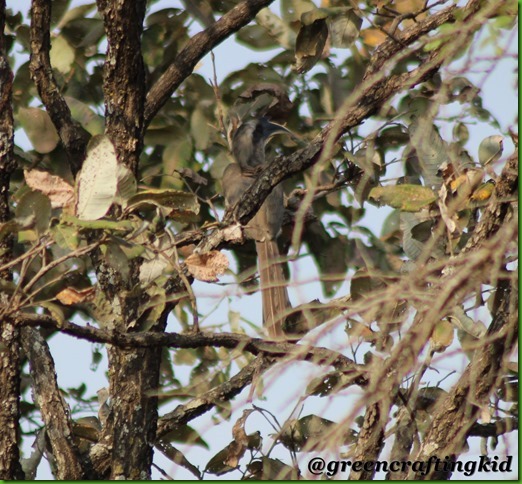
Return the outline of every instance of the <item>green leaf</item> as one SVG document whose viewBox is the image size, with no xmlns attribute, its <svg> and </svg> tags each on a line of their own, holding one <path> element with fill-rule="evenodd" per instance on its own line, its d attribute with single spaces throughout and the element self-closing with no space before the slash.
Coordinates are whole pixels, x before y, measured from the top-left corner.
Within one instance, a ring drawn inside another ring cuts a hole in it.
<svg viewBox="0 0 522 484">
<path fill-rule="evenodd" d="M 88 105 L 77 99 L 69 96 L 63 96 L 71 111 L 72 117 L 80 123 L 83 128 L 93 136 L 103 134 L 104 130 L 104 119 L 93 111 Z"/>
<path fill-rule="evenodd" d="M 429 188 L 418 185 L 409 185 L 405 184 L 396 186 L 374 187 L 370 192 L 369 197 L 374 199 L 380 203 L 385 204 L 404 211 L 411 212 L 417 212 L 437 200 L 437 196 L 435 192 Z"/>
<path fill-rule="evenodd" d="M 63 214 L 61 218 L 64 223 L 68 223 L 82 228 L 94 230 L 103 230 L 119 232 L 129 232 L 139 227 L 140 224 L 129 220 L 122 220 L 118 221 L 108 220 L 82 220 L 70 215 Z"/>
<path fill-rule="evenodd" d="M 296 35 L 286 22 L 285 22 L 268 8 L 265 8 L 260 10 L 256 16 L 257 23 L 265 29 L 267 35 L 276 40 L 278 44 L 286 49 L 290 49 L 294 47 L 296 38 Z"/>
<path fill-rule="evenodd" d="M 46 232 L 49 227 L 52 210 L 51 203 L 48 197 L 39 192 L 33 191 L 29 191 L 21 198 L 15 209 L 15 220 L 22 229 L 35 229 L 38 234 L 41 235 Z"/>
<path fill-rule="evenodd" d="M 33 146 L 36 151 L 43 154 L 49 153 L 55 149 L 60 140 L 58 133 L 54 125 L 46 111 L 36 108 L 25 108 L 21 107 L 18 111 L 17 117 Z"/>
<path fill-rule="evenodd" d="M 150 207 L 160 207 L 169 209 L 168 217 L 181 221 L 194 220 L 199 213 L 200 206 L 196 196 L 191 193 L 169 189 L 150 189 L 139 193 L 130 198 L 127 205 L 127 211 L 133 211 L 139 208 Z"/>
<path fill-rule="evenodd" d="M 188 136 L 183 136 L 175 139 L 165 147 L 162 158 L 163 160 L 163 170 L 165 175 L 169 175 L 162 178 L 162 188 L 172 187 L 174 188 L 181 189 L 184 185 L 183 181 L 176 177 L 172 176 L 176 170 L 180 170 L 189 166 L 192 158 L 193 148 L 192 139 Z"/>
<path fill-rule="evenodd" d="M 480 165 L 485 166 L 494 163 L 499 160 L 502 154 L 503 150 L 503 137 L 500 135 L 494 135 L 484 138 L 479 146 L 478 154 Z"/>
<path fill-rule="evenodd" d="M 341 8 L 322 9 L 328 11 L 328 24 L 331 42 L 333 47 L 342 48 L 350 48 L 359 37 L 361 25 L 362 25 L 362 18 L 357 15 L 352 7 L 343 7 Z"/>
<path fill-rule="evenodd" d="M 97 220 L 104 216 L 108 211 L 113 202 L 117 192 L 118 174 L 118 163 L 116 153 L 113 144 L 107 136 L 99 135 L 92 138 L 87 148 L 87 156 L 84 162 L 77 181 L 78 191 L 78 199 L 76 211 L 77 217 L 82 220 Z"/>
<path fill-rule="evenodd" d="M 271 38 L 264 27 L 259 25 L 250 25 L 241 29 L 237 34 L 237 38 L 238 42 L 245 44 L 253 49 L 262 50 L 270 49 L 278 47 L 278 42 Z"/>
<path fill-rule="evenodd" d="M 192 136 L 195 142 L 195 147 L 199 150 L 205 150 L 208 146 L 210 138 L 210 128 L 208 124 L 208 120 L 203 111 L 199 106 L 192 113 L 191 118 L 191 122 L 190 127 Z"/>
<path fill-rule="evenodd" d="M 190 445 L 197 445 L 204 448 L 208 450 L 209 446 L 208 444 L 195 429 L 188 425 L 181 425 L 165 435 L 162 438 L 167 441 L 172 442 L 182 443 Z"/>
<path fill-rule="evenodd" d="M 100 41 L 104 34 L 104 26 L 101 18 L 76 18 L 67 23 L 62 30 L 62 34 L 66 37 L 70 44 L 77 48 L 82 48 L 93 47 Z"/>
<path fill-rule="evenodd" d="M 281 15 L 283 19 L 286 23 L 291 25 L 297 23 L 295 22 L 300 22 L 303 13 L 317 8 L 312 0 L 281 0 Z"/>
<path fill-rule="evenodd" d="M 78 6 L 67 10 L 60 20 L 56 27 L 59 31 L 70 22 L 78 18 L 84 18 L 89 12 L 93 10 L 96 6 L 95 2 L 94 2 Z"/>
<path fill-rule="evenodd" d="M 54 240 L 61 248 L 70 250 L 74 250 L 78 248 L 80 239 L 79 238 L 78 231 L 76 227 L 71 226 L 63 224 L 59 224 L 52 226 L 50 232 Z"/>
<path fill-rule="evenodd" d="M 71 69 L 75 59 L 75 50 L 64 37 L 60 35 L 60 36 L 53 38 L 51 44 L 50 58 L 52 67 L 56 69 L 62 74 L 67 75 Z"/>
<path fill-rule="evenodd" d="M 315 415 L 309 415 L 296 420 L 291 420 L 284 426 L 280 436 L 280 440 L 287 449 L 294 451 L 298 451 L 305 447 L 307 451 L 328 449 L 329 441 L 324 439 L 326 431 L 331 431 L 332 427 L 338 425 L 334 422 Z"/>
<path fill-rule="evenodd" d="M 441 165 L 448 160 L 447 148 L 446 144 L 431 120 L 426 116 L 414 120 L 410 125 L 409 129 L 411 144 L 415 148 L 421 169 L 421 174 L 427 186 L 439 186 L 442 182 L 441 178 L 438 173 Z"/>
</svg>

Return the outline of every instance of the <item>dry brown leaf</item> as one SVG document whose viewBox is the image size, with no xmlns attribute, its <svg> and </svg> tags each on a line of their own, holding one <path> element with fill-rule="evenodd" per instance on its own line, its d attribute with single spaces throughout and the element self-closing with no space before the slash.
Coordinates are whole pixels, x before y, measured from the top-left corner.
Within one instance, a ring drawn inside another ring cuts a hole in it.
<svg viewBox="0 0 522 484">
<path fill-rule="evenodd" d="M 48 172 L 32 169 L 34 170 L 24 170 L 24 175 L 26 183 L 32 190 L 39 191 L 45 195 L 50 199 L 52 208 L 61 208 L 72 205 L 74 202 L 74 188 L 64 180 L 58 176 L 52 175 Z"/>
<path fill-rule="evenodd" d="M 67 288 L 61 291 L 56 295 L 56 299 L 60 302 L 65 305 L 71 305 L 87 301 L 91 301 L 94 297 L 95 289 L 94 287 L 90 287 L 85 289 L 79 290 L 75 289 L 71 287 L 72 288 Z"/>
<path fill-rule="evenodd" d="M 226 464 L 234 468 L 238 466 L 240 460 L 248 447 L 248 437 L 244 428 L 246 420 L 253 411 L 252 409 L 243 410 L 243 414 L 234 425 L 232 432 L 234 440 L 229 447 L 229 453 L 226 460 Z"/>
<path fill-rule="evenodd" d="M 214 282 L 218 280 L 218 276 L 222 275 L 229 266 L 228 258 L 220 252 L 214 250 L 203 254 L 194 253 L 185 260 L 188 270 L 196 279 L 207 282 Z"/>
</svg>

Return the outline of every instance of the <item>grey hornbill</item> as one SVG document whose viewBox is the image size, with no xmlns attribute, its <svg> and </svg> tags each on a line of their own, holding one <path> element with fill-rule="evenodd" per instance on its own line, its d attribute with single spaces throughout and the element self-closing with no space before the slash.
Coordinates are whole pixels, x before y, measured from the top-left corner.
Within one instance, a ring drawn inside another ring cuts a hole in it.
<svg viewBox="0 0 522 484">
<path fill-rule="evenodd" d="M 280 255 L 276 239 L 281 231 L 284 211 L 284 199 L 282 185 L 277 185 L 270 193 L 256 214 L 246 227 L 247 237 L 255 239 L 262 296 L 263 316 L 263 324 L 270 338 L 279 339 L 285 337 L 282 325 L 286 312 L 291 306 L 289 299 Z M 233 206 L 253 182 L 260 170 L 265 164 L 265 146 L 272 136 L 278 133 L 292 133 L 282 126 L 269 122 L 265 117 L 247 121 L 239 126 L 232 138 L 232 150 L 236 163 L 232 163 L 225 169 L 222 182 L 225 199 L 227 206 Z"/>
</svg>

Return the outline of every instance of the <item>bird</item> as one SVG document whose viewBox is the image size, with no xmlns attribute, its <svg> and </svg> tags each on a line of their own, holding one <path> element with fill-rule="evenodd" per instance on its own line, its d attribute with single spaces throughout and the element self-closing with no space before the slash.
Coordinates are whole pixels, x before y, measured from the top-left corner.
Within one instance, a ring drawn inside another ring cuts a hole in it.
<svg viewBox="0 0 522 484">
<path fill-rule="evenodd" d="M 270 339 L 284 339 L 285 335 L 283 328 L 284 318 L 291 306 L 277 242 L 277 238 L 281 232 L 284 210 L 284 193 L 281 185 L 277 185 L 267 197 L 258 211 L 245 228 L 246 236 L 255 240 L 262 301 L 263 325 Z M 228 165 L 223 174 L 222 183 L 226 206 L 230 207 L 236 204 L 242 195 L 253 183 L 259 170 L 266 166 L 265 153 L 265 146 L 275 134 L 282 133 L 293 134 L 287 129 L 262 117 L 246 121 L 238 127 L 232 138 L 232 151 L 235 162 Z"/>
</svg>

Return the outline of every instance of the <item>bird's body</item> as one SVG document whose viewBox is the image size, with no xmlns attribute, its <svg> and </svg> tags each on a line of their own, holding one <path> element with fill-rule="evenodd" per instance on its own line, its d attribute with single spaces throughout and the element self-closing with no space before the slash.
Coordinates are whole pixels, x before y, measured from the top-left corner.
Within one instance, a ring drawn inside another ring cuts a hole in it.
<svg viewBox="0 0 522 484">
<path fill-rule="evenodd" d="M 284 197 L 282 185 L 277 185 L 265 200 L 257 213 L 246 227 L 246 235 L 255 240 L 258 259 L 260 282 L 263 304 L 263 324 L 269 336 L 275 339 L 284 338 L 283 323 L 287 310 L 291 307 L 289 299 L 279 250 L 276 239 L 281 231 L 284 209 Z M 223 189 L 226 202 L 228 206 L 233 206 L 254 181 L 257 170 L 265 164 L 265 146 L 270 137 L 278 132 L 283 132 L 287 129 L 269 122 L 264 118 L 243 123 L 237 130 L 232 141 L 233 154 L 237 163 L 230 164 L 226 169 L 223 176 Z"/>
</svg>

